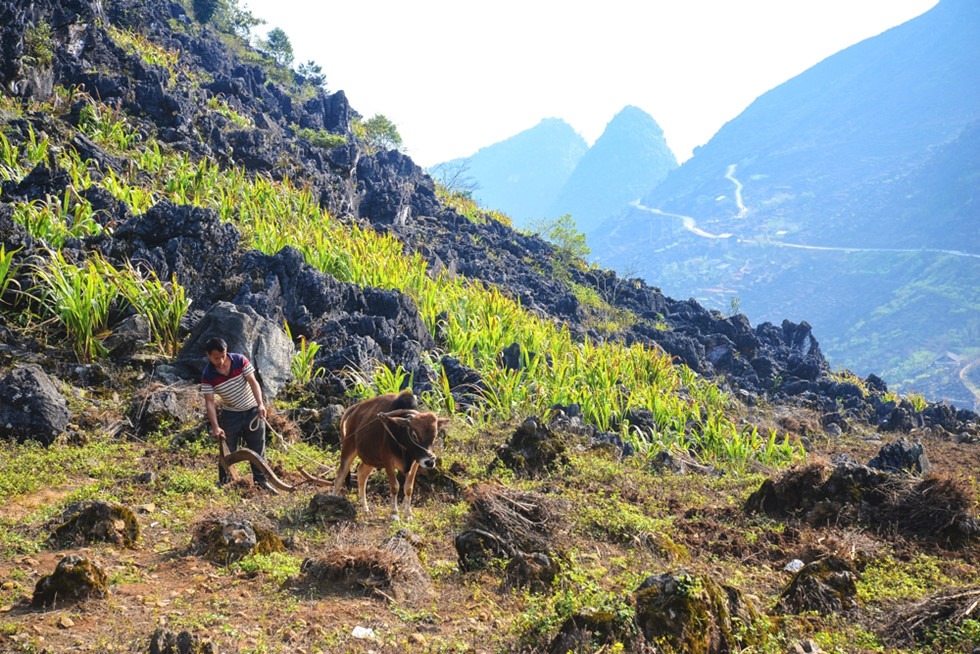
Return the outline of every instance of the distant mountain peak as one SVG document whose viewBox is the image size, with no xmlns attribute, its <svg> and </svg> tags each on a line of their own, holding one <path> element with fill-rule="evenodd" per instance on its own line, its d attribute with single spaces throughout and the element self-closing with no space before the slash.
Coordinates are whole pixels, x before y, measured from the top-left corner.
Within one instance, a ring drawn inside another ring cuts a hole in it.
<svg viewBox="0 0 980 654">
<path fill-rule="evenodd" d="M 588 234 L 598 227 L 604 220 L 621 212 L 629 204 L 654 188 L 678 165 L 676 158 L 664 139 L 664 133 L 653 117 L 638 107 L 628 105 L 618 112 L 607 125 L 604 131 L 581 160 L 557 198 L 552 210 L 553 215 L 571 214 L 578 228 Z"/>
<path fill-rule="evenodd" d="M 432 170 L 447 165 L 466 167 L 466 176 L 475 181 L 477 186 L 472 196 L 485 208 L 502 211 L 511 217 L 516 226 L 526 226 L 533 221 L 545 217 L 553 201 L 588 148 L 586 141 L 563 119 L 550 117 L 543 119 L 536 125 L 500 142 L 481 148 L 473 155 L 434 166 Z"/>
</svg>

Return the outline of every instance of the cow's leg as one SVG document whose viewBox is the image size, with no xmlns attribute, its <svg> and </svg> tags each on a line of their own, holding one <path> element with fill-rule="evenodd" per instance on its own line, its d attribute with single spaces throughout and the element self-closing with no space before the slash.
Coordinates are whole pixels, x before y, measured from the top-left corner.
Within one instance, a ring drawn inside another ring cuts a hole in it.
<svg viewBox="0 0 980 654">
<path fill-rule="evenodd" d="M 404 487 L 404 493 L 405 497 L 403 506 L 406 520 L 411 519 L 411 503 L 414 487 L 415 478 L 419 468 L 419 463 L 414 460 L 406 477 Z"/>
<path fill-rule="evenodd" d="M 346 478 L 356 456 L 356 451 L 353 451 L 347 454 L 342 454 L 340 465 L 335 479 L 333 489 L 335 495 L 339 495 Z"/>
<path fill-rule="evenodd" d="M 357 471 L 358 491 L 358 496 L 363 510 L 365 514 L 369 513 L 369 509 L 366 497 L 366 485 L 368 477 L 375 468 L 372 466 L 367 464 L 362 461 L 359 466 Z"/>
<path fill-rule="evenodd" d="M 388 477 L 389 485 L 391 496 L 392 518 L 394 520 L 399 520 L 398 505 L 398 500 L 399 484 L 395 467 L 394 462 L 389 462 L 385 467 L 385 471 Z"/>
</svg>

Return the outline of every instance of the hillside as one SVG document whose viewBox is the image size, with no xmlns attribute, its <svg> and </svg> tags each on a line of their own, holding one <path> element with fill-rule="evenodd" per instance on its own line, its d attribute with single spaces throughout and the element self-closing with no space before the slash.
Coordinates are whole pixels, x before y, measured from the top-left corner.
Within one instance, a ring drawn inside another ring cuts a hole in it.
<svg viewBox="0 0 980 654">
<path fill-rule="evenodd" d="M 571 258 L 560 247 L 512 229 L 505 219 L 440 186 L 406 156 L 372 141 L 345 95 L 318 88 L 247 46 L 241 35 L 248 22 L 237 5 L 136 0 L 49 0 L 0 5 L 0 511 L 0 652 L 693 652 L 968 652 L 980 637 L 975 611 L 980 590 L 976 480 L 980 426 L 974 412 L 890 391 L 881 378 L 831 370 L 808 322 L 753 324 Z M 354 503 L 354 477 L 330 492 L 340 457 L 339 417 L 355 401 L 404 388 L 450 423 L 434 444 L 438 463 L 416 481 L 411 517 L 394 523 L 384 474 L 367 480 L 368 511 Z M 218 333 L 255 363 L 269 410 L 268 463 L 281 484 L 276 495 L 253 486 L 243 465 L 238 479 L 221 487 L 199 388 L 205 339 Z"/>
<path fill-rule="evenodd" d="M 959 377 L 975 361 L 980 251 L 976 190 L 975 124 L 980 117 L 980 87 L 975 83 L 980 53 L 975 37 L 980 18 L 976 2 L 944 0 L 926 14 L 835 54 L 757 99 L 632 208 L 618 215 L 590 238 L 593 254 L 603 261 L 635 262 L 640 276 L 660 285 L 667 293 L 693 298 L 724 312 L 734 303 L 755 321 L 805 318 L 818 331 L 832 365 L 881 375 L 892 387 L 971 407 L 978 401 Z"/>
</svg>

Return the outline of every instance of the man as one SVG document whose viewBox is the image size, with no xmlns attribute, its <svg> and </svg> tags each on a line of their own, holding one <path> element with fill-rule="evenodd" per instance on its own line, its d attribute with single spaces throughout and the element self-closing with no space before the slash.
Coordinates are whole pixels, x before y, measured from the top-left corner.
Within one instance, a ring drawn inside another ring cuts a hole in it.
<svg viewBox="0 0 980 654">
<path fill-rule="evenodd" d="M 249 360 L 242 354 L 228 352 L 226 341 L 214 336 L 205 343 L 205 352 L 209 361 L 202 373 L 201 386 L 212 435 L 218 441 L 225 439 L 230 451 L 235 452 L 243 439 L 244 445 L 265 459 L 265 420 L 267 413 L 263 402 L 261 389 L 255 376 L 255 369 Z M 272 493 L 277 493 L 260 469 L 251 464 L 254 485 Z M 219 485 L 228 482 L 228 473 L 219 465 Z M 215 396 L 221 400 L 221 409 L 219 414 Z"/>
</svg>

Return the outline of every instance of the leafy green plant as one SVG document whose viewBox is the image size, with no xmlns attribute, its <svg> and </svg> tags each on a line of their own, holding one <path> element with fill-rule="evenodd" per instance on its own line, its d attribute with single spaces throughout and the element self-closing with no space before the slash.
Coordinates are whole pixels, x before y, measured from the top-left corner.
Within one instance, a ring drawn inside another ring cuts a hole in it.
<svg viewBox="0 0 980 654">
<path fill-rule="evenodd" d="M 229 119 L 236 126 L 242 128 L 250 128 L 254 127 L 253 121 L 248 117 L 241 114 L 232 108 L 225 99 L 213 96 L 208 99 L 207 104 L 208 109 L 217 113 Z"/>
<path fill-rule="evenodd" d="M 561 572 L 553 593 L 542 595 L 525 595 L 526 608 L 517 618 L 515 625 L 524 644 L 533 647 L 553 634 L 557 627 L 574 614 L 581 612 L 606 615 L 610 623 L 620 630 L 628 632 L 635 612 L 626 594 L 605 586 L 602 579 L 608 571 L 602 566 L 590 568 L 579 564 L 574 551 L 561 566 Z"/>
<path fill-rule="evenodd" d="M 33 166 L 47 159 L 49 151 L 50 141 L 49 137 L 45 136 L 39 140 L 32 124 L 29 123 L 26 147 L 26 154 L 29 165 Z"/>
<path fill-rule="evenodd" d="M 79 115 L 79 127 L 84 133 L 103 145 L 119 151 L 125 150 L 131 147 L 140 137 L 139 133 L 130 125 L 119 107 L 112 109 L 100 103 L 90 99 L 82 108 Z"/>
<path fill-rule="evenodd" d="M 980 642 L 980 619 L 968 619 L 963 620 L 956 624 L 945 624 L 932 630 L 927 634 L 932 642 L 935 651 L 951 652 L 970 651 Z"/>
<path fill-rule="evenodd" d="M 361 398 L 365 398 L 381 394 L 396 393 L 406 388 L 410 388 L 412 378 L 410 373 L 406 371 L 399 365 L 394 371 L 383 365 L 376 365 L 372 372 L 356 371 L 348 371 L 348 377 L 351 381 L 353 386 L 352 395 Z"/>
<path fill-rule="evenodd" d="M 326 76 L 323 72 L 322 67 L 313 60 L 309 60 L 300 64 L 296 70 L 297 74 L 302 78 L 304 82 L 313 85 L 314 87 L 327 89 Z"/>
<path fill-rule="evenodd" d="M 170 73 L 171 83 L 173 83 L 179 58 L 179 52 L 160 47 L 141 34 L 106 24 L 106 29 L 113 40 L 128 53 L 138 55 L 147 64 L 164 68 Z"/>
<path fill-rule="evenodd" d="M 308 142 L 315 147 L 327 149 L 331 149 L 345 145 L 347 141 L 343 135 L 335 134 L 323 129 L 299 128 L 295 131 L 298 137 Z"/>
<path fill-rule="evenodd" d="M 185 469 L 174 469 L 162 480 L 161 491 L 166 495 L 186 495 L 192 493 L 206 496 L 215 494 L 218 490 L 213 479 L 197 471 Z"/>
<path fill-rule="evenodd" d="M 482 209 L 473 198 L 471 190 L 447 187 L 441 181 L 436 181 L 436 196 L 443 204 L 455 210 L 474 224 L 487 224 L 491 222 L 497 222 L 509 227 L 513 225 L 510 217 L 500 211 Z"/>
<path fill-rule="evenodd" d="M 382 150 L 392 150 L 400 148 L 402 144 L 402 139 L 395 124 L 383 114 L 377 114 L 365 121 L 357 118 L 352 122 L 351 129 L 357 139 L 363 143 L 370 154 Z"/>
<path fill-rule="evenodd" d="M 284 552 L 272 552 L 267 554 L 260 554 L 256 553 L 250 554 L 233 564 L 232 568 L 246 573 L 261 572 L 268 574 L 273 581 L 280 584 L 300 574 L 302 559 Z"/>
<path fill-rule="evenodd" d="M 93 262 L 120 293 L 149 324 L 151 334 L 162 350 L 171 356 L 177 356 L 181 344 L 180 333 L 180 323 L 190 306 L 191 300 L 187 298 L 185 289 L 176 280 L 176 276 L 172 275 L 170 282 L 162 282 L 153 270 L 145 267 L 141 269 L 128 261 L 123 270 L 118 270 L 100 257 L 94 257 Z"/>
<path fill-rule="evenodd" d="M 5 244 L 0 244 L 0 305 L 5 304 L 5 296 L 12 285 L 18 285 L 16 278 L 20 266 L 13 261 L 15 256 L 20 248 L 7 252 Z"/>
<path fill-rule="evenodd" d="M 25 63 L 42 67 L 47 67 L 51 65 L 55 54 L 51 27 L 46 21 L 42 20 L 34 26 L 27 29 L 24 35 L 24 57 Z"/>
<path fill-rule="evenodd" d="M 299 335 L 299 349 L 293 356 L 291 362 L 291 371 L 295 382 L 301 385 L 308 384 L 311 380 L 325 375 L 325 368 L 316 366 L 315 361 L 317 353 L 321 346 L 314 341 L 308 341 L 304 335 Z M 287 321 L 283 324 L 287 335 L 292 340 L 294 340 Z"/>
<path fill-rule="evenodd" d="M 259 43 L 279 65 L 287 67 L 291 65 L 294 59 L 294 55 L 292 45 L 286 33 L 283 29 L 277 27 L 270 30 L 265 41 Z"/>
<path fill-rule="evenodd" d="M 117 287 L 103 276 L 100 266 L 93 261 L 78 265 L 68 262 L 61 251 L 48 253 L 46 260 L 41 260 L 33 265 L 33 273 L 37 282 L 29 293 L 38 301 L 44 312 L 63 326 L 71 343 L 72 348 L 80 362 L 88 362 L 108 354 L 101 341 L 107 336 L 107 323 L 110 307 L 119 294 Z"/>
<path fill-rule="evenodd" d="M 0 181 L 9 181 L 18 177 L 22 174 L 19 161 L 20 155 L 20 149 L 15 145 L 13 145 L 3 131 L 0 131 Z"/>
<path fill-rule="evenodd" d="M 858 597 L 863 603 L 888 603 L 898 600 L 920 599 L 932 591 L 949 587 L 954 581 L 943 573 L 938 560 L 920 553 L 914 558 L 901 564 L 890 556 L 883 557 L 867 566 L 855 583 Z"/>
<path fill-rule="evenodd" d="M 635 314 L 630 311 L 612 306 L 602 298 L 597 289 L 572 282 L 570 285 L 573 293 L 578 300 L 585 313 L 584 324 L 586 328 L 592 329 L 601 334 L 608 335 L 618 333 L 634 325 L 638 320 Z"/>
<path fill-rule="evenodd" d="M 531 230 L 553 245 L 556 249 L 551 259 L 552 273 L 557 280 L 570 281 L 572 268 L 584 268 L 584 259 L 592 252 L 587 244 L 585 234 L 578 231 L 570 213 L 551 220 L 541 220 Z"/>
<path fill-rule="evenodd" d="M 30 235 L 45 242 L 51 247 L 60 248 L 68 238 L 80 238 L 101 233 L 104 229 L 95 218 L 94 211 L 89 201 L 79 196 L 73 187 L 66 187 L 60 199 L 50 196 L 44 200 L 36 200 L 29 202 L 14 203 L 13 219 L 22 225 Z"/>
<path fill-rule="evenodd" d="M 905 397 L 912 405 L 914 410 L 917 412 L 921 412 L 928 406 L 928 402 L 922 394 L 918 393 L 908 393 Z"/>
</svg>

